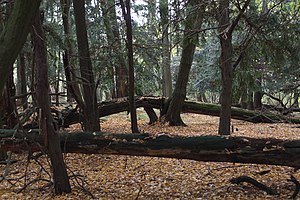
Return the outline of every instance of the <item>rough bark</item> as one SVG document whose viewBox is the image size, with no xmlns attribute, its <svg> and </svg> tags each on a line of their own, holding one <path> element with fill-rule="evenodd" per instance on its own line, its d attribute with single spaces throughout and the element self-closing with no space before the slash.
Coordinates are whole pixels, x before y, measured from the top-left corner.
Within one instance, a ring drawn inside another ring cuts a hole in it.
<svg viewBox="0 0 300 200">
<path fill-rule="evenodd" d="M 35 56 L 35 63 L 37 71 L 36 97 L 38 110 L 39 110 L 39 124 L 44 142 L 40 143 L 45 146 L 51 162 L 51 167 L 53 174 L 55 194 L 70 193 L 71 189 L 67 173 L 66 168 L 60 146 L 60 138 L 53 125 L 53 121 L 52 116 L 50 110 L 50 100 L 48 90 L 49 92 L 48 72 L 47 55 L 47 51 L 45 41 L 45 36 L 42 27 L 41 17 L 38 11 L 34 23 L 33 40 Z"/>
<path fill-rule="evenodd" d="M 35 14 L 39 7 L 41 0 L 16 0 L 14 3 L 14 7 L 10 17 L 7 22 L 7 24 L 1 32 L 0 37 L 0 72 L 1 76 L 0 83 L 0 95 L 3 93 L 4 85 L 8 77 L 9 73 L 16 58 L 26 40 L 32 24 Z"/>
<path fill-rule="evenodd" d="M 76 31 L 78 47 L 79 59 L 81 76 L 82 80 L 83 94 L 84 104 L 84 126 L 85 130 L 90 131 L 95 131 L 100 130 L 99 118 L 97 110 L 97 104 L 96 89 L 94 77 L 90 55 L 87 34 L 87 27 L 85 19 L 85 0 L 74 0 L 73 3 L 75 17 Z"/>
<path fill-rule="evenodd" d="M 222 89 L 220 97 L 221 107 L 219 125 L 219 131 L 218 131 L 220 135 L 230 135 L 231 131 L 230 130 L 231 116 L 232 94 L 233 63 L 232 60 L 233 55 L 232 36 L 233 31 L 238 23 L 243 13 L 244 13 L 250 2 L 250 0 L 247 0 L 237 16 L 231 23 L 230 18 L 230 9 L 229 11 L 230 5 L 230 0 L 221 0 L 219 3 L 218 18 L 220 30 L 219 28 L 219 36 L 221 47 L 220 65 L 221 71 L 221 75 Z"/>
<path fill-rule="evenodd" d="M 298 168 L 300 167 L 300 140 L 289 141 L 274 139 L 260 139 L 241 137 L 207 136 L 189 137 L 182 137 L 171 135 L 161 135 L 135 134 L 114 134 L 94 132 L 77 132 L 75 133 L 61 133 L 61 146 L 65 153 L 105 154 L 140 156 L 165 157 L 170 158 L 187 159 L 201 161 L 244 163 L 264 164 L 288 166 Z M 0 134 L 1 148 L 15 152 L 19 152 L 28 151 L 28 146 L 32 152 L 41 150 L 32 140 L 38 141 L 41 140 L 40 135 L 34 132 L 27 133 L 25 138 L 24 133 L 18 132 L 16 134 L 14 130 L 5 130 L 1 129 Z"/>
<path fill-rule="evenodd" d="M 219 11 L 220 14 L 219 19 L 219 26 L 221 27 L 219 33 L 220 31 L 221 54 L 220 59 L 221 77 L 222 85 L 222 89 L 220 97 L 221 106 L 219 126 L 219 135 L 230 135 L 231 114 L 232 94 L 232 78 L 233 68 L 232 59 L 233 55 L 232 38 L 232 33 L 230 33 L 226 30 L 230 24 L 229 9 L 229 0 L 220 0 Z"/>
<path fill-rule="evenodd" d="M 190 0 L 187 6 L 187 17 L 186 17 L 182 51 L 182 53 L 179 67 L 179 71 L 174 91 L 173 91 L 171 100 L 166 113 L 161 113 L 163 114 L 162 119 L 163 122 L 168 123 L 172 126 L 185 125 L 180 116 L 181 111 L 183 103 L 186 97 L 186 89 L 189 75 L 193 60 L 195 49 L 198 42 L 198 37 L 197 30 L 201 27 L 203 18 L 202 16 L 204 11 L 205 6 L 200 3 L 196 0 Z"/>
<path fill-rule="evenodd" d="M 135 94 L 134 77 L 133 48 L 133 42 L 132 29 L 130 4 L 130 0 L 125 0 L 125 4 L 122 0 L 120 2 L 124 19 L 126 23 L 126 32 L 128 57 L 129 79 L 129 88 L 128 86 L 129 96 L 130 115 L 131 121 L 131 127 L 132 133 L 137 133 L 139 132 L 137 122 L 136 108 L 134 94 Z"/>
</svg>

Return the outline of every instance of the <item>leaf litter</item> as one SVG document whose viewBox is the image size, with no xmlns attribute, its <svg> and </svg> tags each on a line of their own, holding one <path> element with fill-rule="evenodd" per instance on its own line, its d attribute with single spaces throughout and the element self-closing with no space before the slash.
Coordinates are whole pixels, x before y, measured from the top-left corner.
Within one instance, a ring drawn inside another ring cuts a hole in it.
<svg viewBox="0 0 300 200">
<path fill-rule="evenodd" d="M 0 183 L 0 199 L 7 199 L 288 199 L 294 192 L 294 184 L 286 180 L 293 174 L 299 181 L 300 173 L 289 167 L 265 165 L 209 162 L 202 162 L 190 160 L 150 157 L 133 156 L 105 155 L 64 154 L 72 187 L 72 193 L 54 196 L 53 189 L 45 179 L 52 179 L 49 175 L 49 161 L 43 155 L 38 159 L 28 161 L 28 155 L 13 155 L 13 159 L 19 160 L 10 167 L 10 174 Z M 193 136 L 206 135 L 217 135 L 219 117 L 193 114 L 181 114 L 188 127 L 170 127 L 162 124 L 148 125 L 148 119 L 143 112 L 138 111 L 138 123 L 141 131 L 153 134 L 167 133 L 173 135 Z M 258 138 L 300 139 L 299 128 L 294 128 L 293 124 L 256 124 L 235 120 L 231 120 L 234 127 L 234 136 L 244 136 Z M 112 133 L 130 133 L 130 122 L 129 117 L 125 112 L 100 119 L 102 131 Z M 279 195 L 271 196 L 247 183 L 236 185 L 229 182 L 229 179 L 244 175 L 249 176 L 277 191 Z M 74 124 L 67 131 L 76 131 L 81 130 L 80 124 Z M 31 180 L 40 180 L 27 186 Z M 260 175 L 261 171 L 269 171 L 265 175 Z M 0 166 L 1 172 L 5 171 L 5 166 Z"/>
</svg>

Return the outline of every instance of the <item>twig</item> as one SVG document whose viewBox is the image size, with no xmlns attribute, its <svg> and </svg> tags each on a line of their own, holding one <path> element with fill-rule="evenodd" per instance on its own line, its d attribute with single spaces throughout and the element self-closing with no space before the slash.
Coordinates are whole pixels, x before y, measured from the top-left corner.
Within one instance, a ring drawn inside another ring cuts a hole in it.
<svg viewBox="0 0 300 200">
<path fill-rule="evenodd" d="M 139 200 L 138 199 L 143 188 L 141 187 L 140 187 L 137 195 L 135 199 L 135 200 Z"/>
<path fill-rule="evenodd" d="M 39 178 L 35 179 L 31 181 L 27 184 L 22 187 L 19 191 L 16 192 L 19 193 L 20 193 L 24 190 L 30 185 L 40 181 L 42 181 L 50 183 L 52 185 L 53 184 L 50 180 L 42 178 Z"/>
<path fill-rule="evenodd" d="M 11 164 L 13 163 L 11 159 L 11 157 L 12 153 L 10 152 L 6 153 L 8 154 L 8 158 L 6 160 L 7 163 L 4 171 L 0 178 L 0 184 L 4 179 L 5 181 L 6 177 L 9 173 Z"/>
<path fill-rule="evenodd" d="M 239 184 L 243 182 L 245 182 L 249 183 L 253 185 L 259 189 L 265 191 L 267 194 L 272 195 L 277 195 L 278 193 L 274 190 L 267 186 L 248 176 L 241 176 L 236 178 L 230 179 L 231 184 L 232 183 L 235 184 Z"/>
<path fill-rule="evenodd" d="M 300 190 L 300 184 L 298 180 L 297 180 L 292 174 L 290 179 L 287 179 L 287 181 L 292 182 L 295 184 L 295 190 L 292 196 L 291 195 L 291 199 L 296 199 L 297 196 Z"/>
<path fill-rule="evenodd" d="M 74 187 L 76 187 L 84 192 L 84 193 L 89 195 L 89 197 L 90 195 L 92 199 L 95 199 L 95 197 L 87 188 L 86 190 L 85 184 L 89 184 L 84 180 L 85 177 L 81 175 L 77 174 L 75 174 L 69 167 L 68 169 L 72 174 L 73 175 L 69 176 L 70 179 L 74 178 L 75 182 L 79 185 Z M 78 177 L 80 177 L 81 184 L 79 181 L 78 181 Z"/>
</svg>

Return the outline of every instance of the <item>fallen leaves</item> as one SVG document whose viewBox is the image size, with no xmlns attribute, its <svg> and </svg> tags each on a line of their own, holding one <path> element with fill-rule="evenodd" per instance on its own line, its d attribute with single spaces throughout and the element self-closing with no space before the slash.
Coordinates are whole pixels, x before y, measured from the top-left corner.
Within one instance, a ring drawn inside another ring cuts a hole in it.
<svg viewBox="0 0 300 200">
<path fill-rule="evenodd" d="M 2 181 L 0 187 L 0 199 L 118 199 L 287 199 L 294 193 L 294 184 L 287 181 L 292 173 L 299 180 L 300 176 L 299 172 L 294 173 L 292 168 L 286 167 L 246 164 L 221 163 L 209 162 L 200 162 L 189 160 L 128 156 L 96 155 L 70 154 L 65 155 L 68 172 L 71 177 L 72 193 L 58 196 L 53 196 L 51 188 L 44 182 L 40 181 L 28 186 L 24 191 L 18 194 L 17 192 L 25 183 L 38 177 L 51 179 L 45 171 L 49 172 L 48 161 L 44 156 L 35 161 L 27 162 L 27 155 L 12 155 L 19 161 L 11 166 L 11 172 L 7 180 Z M 183 119 L 188 127 L 170 127 L 162 124 L 148 125 L 148 119 L 139 111 L 139 127 L 143 132 L 147 132 L 156 137 L 175 134 L 184 136 L 205 135 L 217 135 L 218 125 L 218 118 L 208 116 L 192 114 L 184 114 Z M 288 124 L 254 124 L 233 119 L 233 125 L 236 131 L 232 135 L 263 138 L 300 139 L 299 129 L 294 128 Z M 129 116 L 123 113 L 105 118 L 101 123 L 102 131 L 113 133 L 130 133 Z M 280 194 L 276 196 L 271 196 L 247 183 L 237 184 L 230 184 L 229 179 L 243 175 L 251 176 L 262 183 L 276 190 Z M 70 131 L 80 130 L 80 125 L 72 125 Z M 269 171 L 265 175 L 259 175 L 261 171 Z M 6 166 L 0 166 L 2 172 Z"/>
</svg>

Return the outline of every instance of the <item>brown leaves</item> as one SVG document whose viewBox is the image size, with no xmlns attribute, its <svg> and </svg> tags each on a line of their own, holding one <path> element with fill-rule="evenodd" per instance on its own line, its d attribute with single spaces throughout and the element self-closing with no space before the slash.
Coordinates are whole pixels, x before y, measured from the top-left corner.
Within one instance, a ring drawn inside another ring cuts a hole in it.
<svg viewBox="0 0 300 200">
<path fill-rule="evenodd" d="M 273 197 L 247 183 L 243 183 L 239 185 L 232 184 L 228 181 L 232 178 L 244 175 L 250 176 L 262 183 L 275 189 L 279 194 L 276 199 L 286 199 L 294 193 L 294 184 L 286 180 L 293 174 L 299 180 L 300 172 L 293 173 L 293 169 L 286 167 L 244 164 L 236 165 L 232 163 L 199 162 L 190 160 L 184 160 L 160 158 L 101 155 L 68 154 L 64 156 L 68 167 L 69 176 L 71 176 L 72 194 L 53 197 L 51 188 L 45 186 L 43 181 L 29 186 L 20 194 L 15 193 L 23 186 L 26 177 L 22 177 L 27 169 L 26 181 L 30 181 L 38 176 L 50 179 L 45 172 L 41 173 L 41 168 L 36 162 L 32 161 L 27 168 L 26 156 L 14 155 L 15 159 L 23 159 L 11 166 L 11 173 L 7 178 L 22 178 L 14 187 L 9 181 L 3 181 L 0 186 L 0 199 L 92 199 L 88 192 L 92 193 L 95 199 L 197 199 L 275 199 Z M 183 119 L 188 127 L 170 127 L 162 124 L 148 125 L 148 120 L 145 114 L 139 110 L 138 115 L 139 128 L 144 132 L 149 133 L 155 137 L 175 134 L 187 136 L 202 135 L 217 135 L 218 125 L 218 118 L 208 116 L 192 114 L 184 114 Z M 233 135 L 245 136 L 259 138 L 273 138 L 296 139 L 300 138 L 299 130 L 288 124 L 255 124 L 233 120 L 235 131 Z M 124 113 L 107 117 L 101 120 L 102 131 L 114 133 L 130 133 L 130 127 L 129 116 Z M 48 171 L 48 164 L 44 156 L 39 160 Z M 73 125 L 69 131 L 80 130 L 80 125 Z M 257 173 L 267 170 L 271 171 L 262 176 Z M 84 186 L 84 191 L 79 186 L 79 182 Z M 2 173 L 5 166 L 0 166 Z"/>
</svg>

